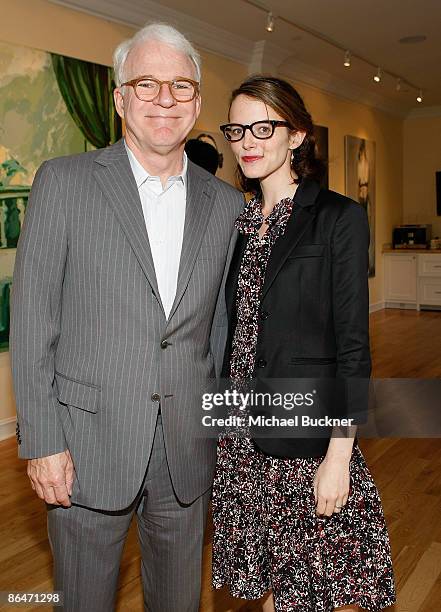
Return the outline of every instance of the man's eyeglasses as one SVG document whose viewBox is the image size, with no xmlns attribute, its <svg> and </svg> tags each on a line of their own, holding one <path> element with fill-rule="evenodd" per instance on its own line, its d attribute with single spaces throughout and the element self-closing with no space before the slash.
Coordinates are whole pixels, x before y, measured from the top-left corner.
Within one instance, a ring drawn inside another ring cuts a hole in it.
<svg viewBox="0 0 441 612">
<path fill-rule="evenodd" d="M 189 78 L 179 77 L 170 81 L 161 81 L 152 77 L 142 76 L 123 83 L 121 86 L 129 86 L 133 87 L 136 97 L 143 101 L 151 101 L 158 96 L 161 88 L 164 84 L 168 85 L 172 97 L 178 102 L 189 102 L 194 99 L 199 92 L 199 83 Z"/>
<path fill-rule="evenodd" d="M 264 120 L 262 121 L 258 121 L 248 125 L 236 124 L 231 123 L 220 126 L 220 130 L 223 132 L 225 139 L 231 142 L 236 142 L 242 140 L 248 128 L 256 139 L 266 139 L 271 138 L 276 127 L 290 127 L 289 123 L 285 121 L 275 120 Z"/>
</svg>

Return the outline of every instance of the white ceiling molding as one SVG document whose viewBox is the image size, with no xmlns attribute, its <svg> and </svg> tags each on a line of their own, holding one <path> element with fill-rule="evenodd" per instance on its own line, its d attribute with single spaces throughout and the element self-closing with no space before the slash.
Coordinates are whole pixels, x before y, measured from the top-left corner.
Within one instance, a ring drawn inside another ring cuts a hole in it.
<svg viewBox="0 0 441 612">
<path fill-rule="evenodd" d="M 290 59 L 279 66 L 279 74 L 290 80 L 306 84 L 348 100 L 379 109 L 380 110 L 389 114 L 403 118 L 407 115 L 406 111 L 397 108 L 395 103 L 380 95 L 343 80 L 335 76 L 312 65 L 306 64 L 298 60 Z"/>
<path fill-rule="evenodd" d="M 278 46 L 266 40 L 255 42 L 252 52 L 251 59 L 248 65 L 249 74 L 258 73 L 274 74 L 275 77 L 278 74 L 280 65 L 290 56 L 290 52 L 285 50 Z"/>
<path fill-rule="evenodd" d="M 249 73 L 262 72 L 272 72 L 298 82 L 313 86 L 324 91 L 383 111 L 396 116 L 405 117 L 407 112 L 397 108 L 396 104 L 387 98 L 338 78 L 314 66 L 290 58 L 290 54 L 282 48 L 268 41 L 259 41 L 254 44 L 248 40 L 178 11 L 149 0 L 49 0 L 53 3 L 139 29 L 148 21 L 163 21 L 175 26 L 192 40 L 197 47 L 246 65 Z"/>
<path fill-rule="evenodd" d="M 186 35 L 199 48 L 248 65 L 251 57 L 252 42 L 229 32 L 183 13 L 149 0 L 49 0 L 53 3 L 60 5 L 132 27 L 137 29 L 143 27 L 148 21 L 165 22 L 174 26 Z"/>
<path fill-rule="evenodd" d="M 256 73 L 260 72 L 282 76 L 290 80 L 305 84 L 349 100 L 376 108 L 394 116 L 405 117 L 407 113 L 403 110 L 399 110 L 393 102 L 374 92 L 369 91 L 350 83 L 316 67 L 294 59 L 291 53 L 274 44 L 267 41 L 258 41 L 254 46 L 251 60 L 248 67 L 250 73 Z"/>
<path fill-rule="evenodd" d="M 421 118 L 441 118 L 441 106 L 431 106 L 429 107 L 416 107 L 409 112 L 407 116 L 408 119 Z"/>
</svg>

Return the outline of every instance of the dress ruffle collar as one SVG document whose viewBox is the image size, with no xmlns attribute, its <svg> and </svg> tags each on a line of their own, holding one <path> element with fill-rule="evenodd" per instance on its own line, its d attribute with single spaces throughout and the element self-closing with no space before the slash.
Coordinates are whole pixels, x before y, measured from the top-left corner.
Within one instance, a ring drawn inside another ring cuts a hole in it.
<svg viewBox="0 0 441 612">
<path fill-rule="evenodd" d="M 260 196 L 255 196 L 245 205 L 244 209 L 235 222 L 235 226 L 238 231 L 244 234 L 252 234 L 258 231 L 264 221 L 268 224 L 268 229 L 275 227 L 280 228 L 282 233 L 291 214 L 293 205 L 293 199 L 288 197 L 281 200 L 275 205 L 270 215 L 264 218 L 262 211 L 262 201 Z"/>
</svg>

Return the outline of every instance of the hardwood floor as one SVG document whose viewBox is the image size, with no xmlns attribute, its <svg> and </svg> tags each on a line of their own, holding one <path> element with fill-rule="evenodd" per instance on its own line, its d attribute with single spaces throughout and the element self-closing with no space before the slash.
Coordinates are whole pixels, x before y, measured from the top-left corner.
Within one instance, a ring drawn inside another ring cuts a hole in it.
<svg viewBox="0 0 441 612">
<path fill-rule="evenodd" d="M 398 612 L 441 612 L 441 439 L 378 439 L 362 440 L 360 444 L 381 494 L 391 539 L 398 595 L 398 605 L 389 609 Z M 34 495 L 26 475 L 26 462 L 17 459 L 15 438 L 0 443 L 0 590 L 22 590 L 39 592 L 51 589 L 51 555 L 46 533 L 45 504 Z M 412 377 L 441 378 L 441 313 L 398 310 L 385 310 L 371 314 L 371 338 L 375 377 Z M 136 527 L 133 523 L 124 551 L 121 567 L 117 606 L 117 612 L 142 612 L 142 600 L 139 564 L 139 550 L 136 538 Z M 205 539 L 201 612 L 258 612 L 261 608 L 254 603 L 231 598 L 225 591 L 213 592 L 210 586 L 210 548 L 211 530 L 208 526 Z M 33 611 L 41 608 L 21 608 Z M 10 610 L 5 607 L 0 606 L 0 610 Z"/>
<path fill-rule="evenodd" d="M 418 313 L 412 310 L 386 309 L 374 313 L 370 316 L 371 323 L 370 327 L 372 360 L 373 360 L 373 377 L 380 378 L 396 377 L 401 378 L 441 378 L 441 312 L 427 311 Z"/>
</svg>

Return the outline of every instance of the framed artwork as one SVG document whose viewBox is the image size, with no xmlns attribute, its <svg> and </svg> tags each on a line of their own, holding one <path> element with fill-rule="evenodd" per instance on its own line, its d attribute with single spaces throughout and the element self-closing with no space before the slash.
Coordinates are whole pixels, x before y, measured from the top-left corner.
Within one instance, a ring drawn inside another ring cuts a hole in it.
<svg viewBox="0 0 441 612">
<path fill-rule="evenodd" d="M 329 129 L 326 127 L 318 125 L 314 125 L 314 135 L 316 143 L 316 152 L 319 158 L 325 162 L 326 166 L 326 171 L 322 179 L 321 184 L 322 187 L 327 189 L 329 186 L 328 161 L 329 152 L 328 137 Z"/>
<path fill-rule="evenodd" d="M 441 216 L 441 171 L 437 171 L 435 181 L 436 179 L 436 212 L 437 216 Z"/>
<path fill-rule="evenodd" d="M 366 209 L 369 221 L 370 235 L 369 258 L 369 277 L 375 277 L 375 238 L 376 180 L 376 153 L 375 142 L 352 136 L 345 136 L 345 185 L 346 195 L 359 202 Z"/>
<path fill-rule="evenodd" d="M 113 80 L 112 70 L 108 67 L 9 43 L 0 42 L 0 351 L 8 350 L 11 284 L 17 243 L 24 218 L 30 190 L 37 168 L 47 159 L 109 145 L 121 136 L 121 122 L 114 111 L 112 98 Z"/>
<path fill-rule="evenodd" d="M 215 132 L 204 131 L 196 128 L 192 130 L 186 140 L 199 139 L 213 146 L 217 150 L 221 164 L 216 172 L 216 176 L 236 187 L 236 180 L 235 176 L 236 168 L 236 161 L 229 144 L 225 139 L 221 131 Z"/>
</svg>

